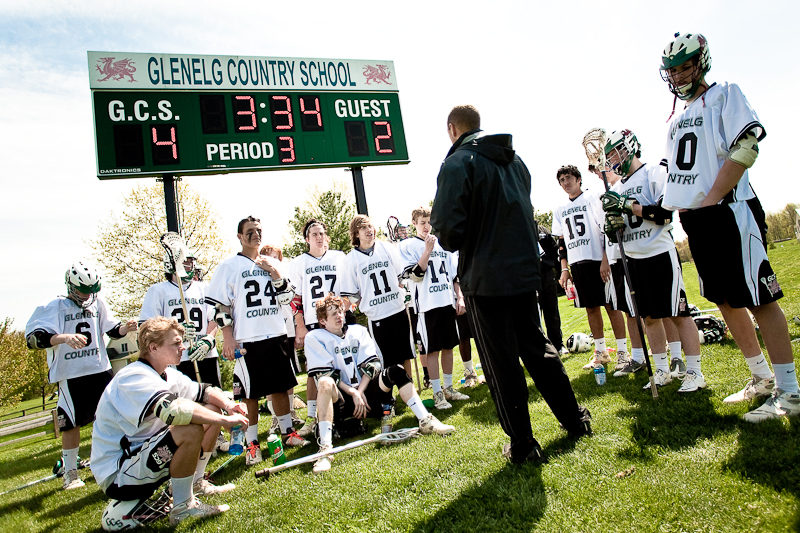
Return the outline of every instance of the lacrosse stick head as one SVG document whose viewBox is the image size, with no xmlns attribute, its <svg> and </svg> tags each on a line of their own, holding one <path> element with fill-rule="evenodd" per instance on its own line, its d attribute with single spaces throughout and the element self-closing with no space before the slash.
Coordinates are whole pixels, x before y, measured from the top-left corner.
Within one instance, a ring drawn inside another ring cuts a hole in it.
<svg viewBox="0 0 800 533">
<path fill-rule="evenodd" d="M 582 142 L 589 164 L 599 171 L 603 171 L 606 167 L 605 148 L 607 141 L 606 131 L 601 128 L 594 128 L 585 134 Z"/>
<path fill-rule="evenodd" d="M 167 232 L 161 236 L 161 243 L 165 251 L 164 260 L 164 267 L 165 273 L 172 274 L 176 274 L 182 281 L 187 282 L 193 278 L 194 268 L 193 258 L 187 247 L 183 238 L 177 232 Z M 188 272 L 185 263 L 191 264 Z"/>
<path fill-rule="evenodd" d="M 169 496 L 165 490 L 147 499 L 131 500 L 110 500 L 102 516 L 101 522 L 102 528 L 106 531 L 118 531 L 135 528 L 139 526 L 159 519 L 167 515 L 172 507 Z"/>
<path fill-rule="evenodd" d="M 381 434 L 377 441 L 384 445 L 388 445 L 402 443 L 419 436 L 419 428 L 405 428 L 397 431 Z"/>
<path fill-rule="evenodd" d="M 399 238 L 397 231 L 400 224 L 399 219 L 394 216 L 389 216 L 387 223 L 387 233 L 389 238 L 391 242 L 398 242 Z"/>
</svg>

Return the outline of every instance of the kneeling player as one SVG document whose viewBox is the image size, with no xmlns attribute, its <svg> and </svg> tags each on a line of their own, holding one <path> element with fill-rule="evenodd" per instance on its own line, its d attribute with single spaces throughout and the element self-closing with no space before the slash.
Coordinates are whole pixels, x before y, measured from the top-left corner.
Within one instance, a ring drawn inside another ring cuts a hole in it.
<svg viewBox="0 0 800 533">
<path fill-rule="evenodd" d="M 354 417 L 361 419 L 367 417 L 380 418 L 383 413 L 383 405 L 393 403 L 392 388 L 398 386 L 400 396 L 418 418 L 420 431 L 425 434 L 447 435 L 454 431 L 454 427 L 442 423 L 427 411 L 415 390 L 408 374 L 401 364 L 390 365 L 382 371 L 375 345 L 366 328 L 358 325 L 345 325 L 345 305 L 342 298 L 329 294 L 326 298 L 318 302 L 316 311 L 318 320 L 324 329 L 313 330 L 306 337 L 305 342 L 309 373 L 317 379 L 320 453 L 332 449 L 332 427 L 347 418 Z M 330 469 L 332 456 L 326 456 L 316 462 L 312 471 L 319 473 Z"/>
<path fill-rule="evenodd" d="M 232 484 L 216 487 L 202 478 L 221 426 L 230 428 L 236 425 L 248 426 L 246 407 L 229 400 L 220 389 L 193 381 L 170 365 L 178 365 L 183 349 L 184 328 L 174 319 L 156 317 L 143 322 L 139 331 L 140 359 L 120 371 L 104 391 L 97 411 L 92 445 L 91 468 L 98 485 L 112 499 L 103 515 L 102 525 L 105 530 L 129 529 L 142 523 L 124 512 L 131 509 L 131 503 L 146 500 L 170 477 L 174 504 L 170 512 L 170 523 L 174 525 L 186 518 L 211 516 L 229 510 L 227 505 L 208 505 L 196 500 L 194 493 L 217 494 L 234 489 Z M 222 415 L 219 410 L 224 409 L 230 414 Z"/>
</svg>

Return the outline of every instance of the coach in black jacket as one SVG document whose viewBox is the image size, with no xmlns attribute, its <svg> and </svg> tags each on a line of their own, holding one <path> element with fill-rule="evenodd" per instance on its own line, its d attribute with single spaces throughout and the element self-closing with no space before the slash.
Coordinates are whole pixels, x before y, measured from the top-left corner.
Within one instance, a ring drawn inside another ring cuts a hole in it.
<svg viewBox="0 0 800 533">
<path fill-rule="evenodd" d="M 543 452 L 533 436 L 527 404 L 528 392 L 524 372 L 518 361 L 520 357 L 540 392 L 561 424 L 572 435 L 578 437 L 591 432 L 588 410 L 579 406 L 558 354 L 541 329 L 537 310 L 536 293 L 540 280 L 538 249 L 538 232 L 535 228 L 531 199 L 531 177 L 525 165 L 512 148 L 511 135 L 485 135 L 480 129 L 480 115 L 473 106 L 456 106 L 448 117 L 448 134 L 453 144 L 437 178 L 438 188 L 432 209 L 431 223 L 444 249 L 459 251 L 458 277 L 467 302 L 467 313 L 502 428 L 511 439 L 502 452 L 513 462 L 544 461 Z"/>
</svg>

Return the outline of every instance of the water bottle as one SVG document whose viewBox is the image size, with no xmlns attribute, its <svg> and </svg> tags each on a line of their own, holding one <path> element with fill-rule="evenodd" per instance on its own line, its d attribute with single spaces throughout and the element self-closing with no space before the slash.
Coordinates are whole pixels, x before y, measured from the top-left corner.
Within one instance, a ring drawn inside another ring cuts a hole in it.
<svg viewBox="0 0 800 533">
<path fill-rule="evenodd" d="M 604 365 L 598 363 L 594 367 L 594 371 L 596 382 L 599 386 L 605 385 L 606 381 L 606 373 Z"/>
<path fill-rule="evenodd" d="M 268 438 L 267 442 L 268 448 L 274 466 L 284 464 L 286 461 L 286 457 L 284 453 L 281 438 L 275 434 L 271 434 Z"/>
<path fill-rule="evenodd" d="M 393 408 L 391 404 L 382 404 L 383 411 L 383 415 L 381 421 L 381 433 L 392 433 L 392 410 Z"/>
<path fill-rule="evenodd" d="M 228 451 L 229 455 L 233 455 L 237 456 L 242 454 L 244 450 L 244 443 L 245 437 L 244 432 L 241 425 L 237 425 L 232 427 L 230 431 L 231 435 L 229 449 Z"/>
<path fill-rule="evenodd" d="M 238 359 L 247 354 L 247 350 L 243 348 L 236 348 L 234 353 L 235 355 L 235 359 Z"/>
<path fill-rule="evenodd" d="M 571 280 L 568 280 L 567 285 L 565 290 L 568 300 L 573 300 L 575 299 L 577 295 L 576 290 Z"/>
</svg>

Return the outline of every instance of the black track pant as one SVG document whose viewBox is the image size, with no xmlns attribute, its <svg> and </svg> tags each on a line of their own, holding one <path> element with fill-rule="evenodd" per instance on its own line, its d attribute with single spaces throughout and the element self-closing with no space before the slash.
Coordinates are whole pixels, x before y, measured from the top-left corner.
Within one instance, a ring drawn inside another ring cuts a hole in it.
<svg viewBox="0 0 800 533">
<path fill-rule="evenodd" d="M 553 268 L 542 268 L 541 290 L 539 292 L 539 304 L 541 308 L 547 333 L 547 336 L 556 349 L 556 351 L 560 351 L 563 346 L 563 335 L 562 335 L 560 314 L 558 304 L 557 287 L 555 277 L 555 272 Z"/>
<path fill-rule="evenodd" d="M 467 313 L 480 356 L 482 365 L 502 428 L 510 438 L 512 456 L 525 457 L 532 448 L 534 442 L 528 408 L 528 392 L 525 375 L 519 361 L 521 359 L 542 396 L 560 423 L 569 431 L 575 431 L 580 425 L 582 416 L 568 377 L 558 354 L 541 329 L 537 308 L 536 292 L 499 297 L 470 296 L 466 298 Z"/>
</svg>

